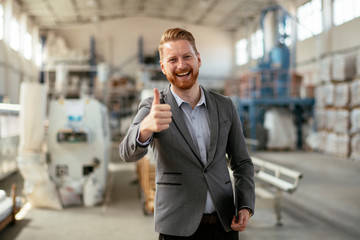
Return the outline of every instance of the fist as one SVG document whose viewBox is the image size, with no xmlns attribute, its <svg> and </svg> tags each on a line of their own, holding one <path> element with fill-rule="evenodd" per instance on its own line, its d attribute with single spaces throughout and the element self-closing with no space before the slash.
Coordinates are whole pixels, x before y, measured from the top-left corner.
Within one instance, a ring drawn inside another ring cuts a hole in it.
<svg viewBox="0 0 360 240">
<path fill-rule="evenodd" d="M 154 132 L 160 132 L 165 130 L 169 128 L 170 124 L 172 121 L 172 115 L 171 108 L 169 104 L 160 104 L 160 95 L 159 90 L 155 88 L 154 91 L 154 97 L 151 108 L 149 113 L 144 119 L 141 124 L 140 129 L 140 134 L 139 139 L 141 142 L 145 142 Z"/>
<path fill-rule="evenodd" d="M 250 212 L 246 209 L 241 209 L 239 212 L 239 220 L 235 219 L 235 215 L 232 221 L 231 228 L 235 231 L 239 231 L 241 232 L 245 230 L 248 224 L 248 223 L 250 216 Z"/>
</svg>

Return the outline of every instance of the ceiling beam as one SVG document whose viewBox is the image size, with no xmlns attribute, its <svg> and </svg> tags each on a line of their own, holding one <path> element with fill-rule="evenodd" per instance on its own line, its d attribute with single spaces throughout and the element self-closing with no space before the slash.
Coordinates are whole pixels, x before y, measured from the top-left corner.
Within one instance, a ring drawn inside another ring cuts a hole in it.
<svg viewBox="0 0 360 240">
<path fill-rule="evenodd" d="M 43 2 L 45 5 L 47 9 L 50 13 L 50 15 L 54 16 L 55 20 L 55 24 L 60 24 L 60 20 L 58 16 L 50 3 L 49 0 L 43 0 Z"/>
<path fill-rule="evenodd" d="M 79 13 L 79 10 L 76 0 L 71 0 L 71 4 L 73 8 L 76 15 L 76 18 L 78 22 L 81 22 L 81 17 Z"/>
<path fill-rule="evenodd" d="M 147 0 L 139 0 L 138 7 L 138 11 L 139 13 L 143 13 L 145 10 L 145 1 Z"/>
<path fill-rule="evenodd" d="M 195 21 L 195 24 L 201 24 L 206 16 L 211 12 L 220 1 L 218 0 L 213 0 L 213 2 L 207 6 L 205 10 L 202 13 L 198 19 L 198 20 Z"/>
</svg>

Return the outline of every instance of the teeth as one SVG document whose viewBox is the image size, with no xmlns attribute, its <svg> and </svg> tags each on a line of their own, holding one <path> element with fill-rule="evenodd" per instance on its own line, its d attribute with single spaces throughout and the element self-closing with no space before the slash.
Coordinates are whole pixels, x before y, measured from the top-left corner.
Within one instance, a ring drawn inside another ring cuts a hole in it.
<svg viewBox="0 0 360 240">
<path fill-rule="evenodd" d="M 188 72 L 184 73 L 180 73 L 176 75 L 180 76 L 184 76 L 190 73 Z"/>
</svg>

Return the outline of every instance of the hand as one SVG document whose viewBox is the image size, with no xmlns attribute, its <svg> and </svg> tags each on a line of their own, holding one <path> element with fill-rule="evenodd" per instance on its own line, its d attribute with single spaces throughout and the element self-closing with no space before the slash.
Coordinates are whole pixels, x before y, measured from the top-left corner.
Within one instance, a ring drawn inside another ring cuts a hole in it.
<svg viewBox="0 0 360 240">
<path fill-rule="evenodd" d="M 171 108 L 169 104 L 160 104 L 160 95 L 159 90 L 155 88 L 154 91 L 154 97 L 152 105 L 149 113 L 144 119 L 141 124 L 140 129 L 139 141 L 144 142 L 155 132 L 160 132 L 169 128 L 170 124 L 172 120 L 172 115 Z"/>
<path fill-rule="evenodd" d="M 250 214 L 249 210 L 245 209 L 241 209 L 239 212 L 239 218 L 237 222 L 235 216 L 234 217 L 232 221 L 231 228 L 235 231 L 239 231 L 241 232 L 245 230 L 247 226 L 249 218 L 250 218 Z"/>
</svg>

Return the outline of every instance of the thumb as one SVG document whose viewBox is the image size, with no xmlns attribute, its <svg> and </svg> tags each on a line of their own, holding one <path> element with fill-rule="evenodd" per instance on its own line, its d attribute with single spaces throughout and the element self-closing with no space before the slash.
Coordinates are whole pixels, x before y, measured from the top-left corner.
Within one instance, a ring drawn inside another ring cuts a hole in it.
<svg viewBox="0 0 360 240">
<path fill-rule="evenodd" d="M 153 104 L 160 104 L 160 94 L 158 89 L 156 88 L 154 88 L 154 93 Z"/>
</svg>

